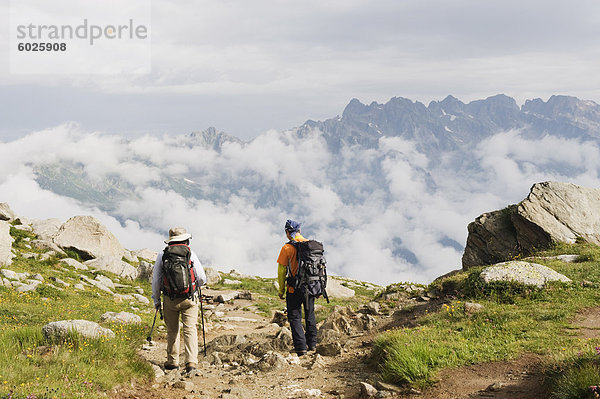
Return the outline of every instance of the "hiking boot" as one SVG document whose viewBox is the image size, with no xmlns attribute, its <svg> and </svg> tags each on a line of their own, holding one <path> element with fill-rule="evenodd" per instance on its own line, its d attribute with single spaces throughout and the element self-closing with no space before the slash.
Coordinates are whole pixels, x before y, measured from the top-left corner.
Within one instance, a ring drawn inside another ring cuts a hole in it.
<svg viewBox="0 0 600 399">
<path fill-rule="evenodd" d="M 165 363 L 164 365 L 164 369 L 167 370 L 175 370 L 179 369 L 179 366 L 178 365 L 174 365 L 168 364 Z"/>
<path fill-rule="evenodd" d="M 195 376 L 196 374 L 196 368 L 191 366 L 187 366 L 185 369 L 185 374 L 189 377 Z"/>
<path fill-rule="evenodd" d="M 308 349 L 309 353 L 310 351 L 314 351 L 316 350 L 316 346 L 309 346 Z"/>
<path fill-rule="evenodd" d="M 300 351 L 296 351 L 297 356 L 299 356 L 299 357 L 307 354 L 307 351 L 305 350 L 298 350 Z"/>
</svg>

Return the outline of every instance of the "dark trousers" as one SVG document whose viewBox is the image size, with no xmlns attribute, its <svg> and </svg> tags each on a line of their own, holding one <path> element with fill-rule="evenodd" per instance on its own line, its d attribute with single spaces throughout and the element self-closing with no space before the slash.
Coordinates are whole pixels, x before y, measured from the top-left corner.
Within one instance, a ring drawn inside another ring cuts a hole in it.
<svg viewBox="0 0 600 399">
<path fill-rule="evenodd" d="M 310 297 L 306 300 L 305 296 L 301 294 L 287 292 L 286 299 L 288 320 L 290 324 L 295 351 L 305 351 L 309 348 L 315 348 L 317 341 L 317 335 L 316 322 L 314 308 L 314 297 Z M 306 332 L 304 330 L 302 324 L 302 305 L 304 305 Z"/>
</svg>

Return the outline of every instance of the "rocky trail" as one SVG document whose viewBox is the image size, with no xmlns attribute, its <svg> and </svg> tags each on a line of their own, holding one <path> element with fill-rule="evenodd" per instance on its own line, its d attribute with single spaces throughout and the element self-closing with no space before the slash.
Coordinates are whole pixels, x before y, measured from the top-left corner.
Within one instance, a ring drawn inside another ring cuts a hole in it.
<svg viewBox="0 0 600 399">
<path fill-rule="evenodd" d="M 419 314 L 441 308 L 442 300 L 434 300 L 417 304 L 410 312 L 398 311 L 391 315 L 356 313 L 337 308 L 333 330 L 338 341 L 327 338 L 322 326 L 320 332 L 324 343 L 317 353 L 313 352 L 301 357 L 289 352 L 286 328 L 273 323 L 268 318 L 259 316 L 251 310 L 251 301 L 236 301 L 219 306 L 227 322 L 213 324 L 207 335 L 207 357 L 203 356 L 201 348 L 199 369 L 195 376 L 182 376 L 178 370 L 163 374 L 159 369 L 164 361 L 166 344 L 162 335 L 151 345 L 145 345 L 140 354 L 155 366 L 159 376 L 154 383 L 135 383 L 131 386 L 120 388 L 112 397 L 116 399 L 233 398 L 410 398 L 414 399 L 489 398 L 533 399 L 547 397 L 542 370 L 543 357 L 533 354 L 526 354 L 515 360 L 478 364 L 441 371 L 437 384 L 421 392 L 416 390 L 383 383 L 378 380 L 376 371 L 369 363 L 373 340 L 377 333 L 393 327 L 412 326 Z M 591 308 L 578 315 L 573 324 L 584 338 L 596 337 L 600 335 L 596 322 L 600 319 L 600 308 Z M 371 323 L 368 329 L 359 332 L 357 320 L 367 320 Z M 351 334 L 338 335 L 344 322 Z M 210 313 L 213 306 L 207 305 Z M 331 321 L 331 316 L 324 324 Z"/>
</svg>

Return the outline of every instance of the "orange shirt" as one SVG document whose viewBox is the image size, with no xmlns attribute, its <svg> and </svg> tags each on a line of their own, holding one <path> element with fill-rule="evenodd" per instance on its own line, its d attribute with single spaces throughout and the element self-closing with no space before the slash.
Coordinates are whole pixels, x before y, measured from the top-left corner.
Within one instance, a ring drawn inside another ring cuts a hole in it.
<svg viewBox="0 0 600 399">
<path fill-rule="evenodd" d="M 289 264 L 292 276 L 296 275 L 298 268 L 297 251 L 294 245 L 287 243 L 282 246 L 277 262 L 277 263 L 281 265 L 288 266 Z M 309 241 L 303 237 L 298 233 L 293 241 Z M 294 292 L 293 288 L 288 285 L 288 292 L 292 293 Z"/>
</svg>

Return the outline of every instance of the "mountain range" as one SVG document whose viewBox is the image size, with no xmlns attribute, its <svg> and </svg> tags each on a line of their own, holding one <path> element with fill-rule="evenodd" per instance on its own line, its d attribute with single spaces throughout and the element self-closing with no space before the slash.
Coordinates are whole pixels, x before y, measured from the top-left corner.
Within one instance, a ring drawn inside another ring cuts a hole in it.
<svg viewBox="0 0 600 399">
<path fill-rule="evenodd" d="M 594 102 L 556 95 L 544 100 L 527 100 L 521 107 L 507 95 L 500 95 L 465 103 L 452 96 L 426 105 L 396 96 L 384 104 L 373 102 L 367 105 L 353 98 L 340 115 L 324 121 L 306 121 L 303 125 L 280 132 L 268 131 L 247 143 L 214 128 L 182 135 L 128 139 L 115 135 L 86 132 L 80 126 L 64 125 L 52 130 L 55 143 L 35 150 L 28 148 L 20 161 L 40 188 L 117 218 L 123 225 L 132 220 L 142 229 L 163 234 L 173 222 L 193 223 L 213 230 L 199 235 L 208 247 L 202 260 L 220 268 L 254 269 L 255 274 L 271 274 L 286 217 L 301 220 L 308 235 L 322 239 L 327 245 L 332 272 L 377 283 L 402 280 L 427 281 L 459 266 L 469 222 L 481 213 L 521 200 L 535 181 L 564 180 L 589 186 L 598 186 L 600 123 L 600 106 Z M 48 134 L 32 133 L 30 140 L 36 143 Z"/>
</svg>

